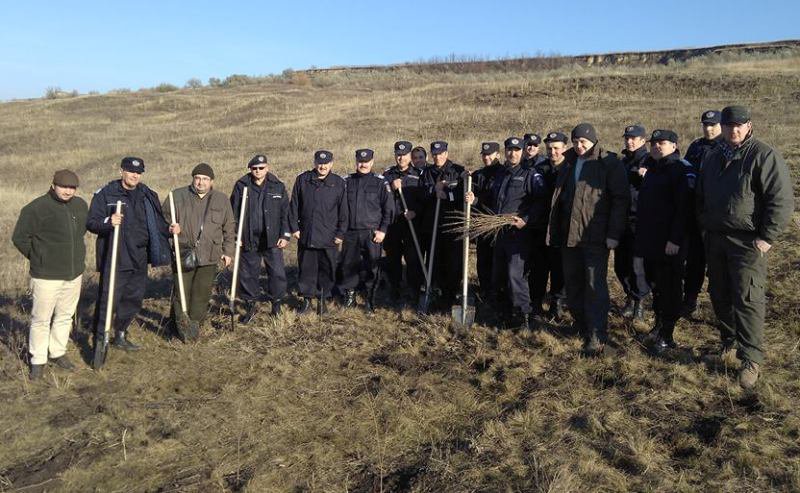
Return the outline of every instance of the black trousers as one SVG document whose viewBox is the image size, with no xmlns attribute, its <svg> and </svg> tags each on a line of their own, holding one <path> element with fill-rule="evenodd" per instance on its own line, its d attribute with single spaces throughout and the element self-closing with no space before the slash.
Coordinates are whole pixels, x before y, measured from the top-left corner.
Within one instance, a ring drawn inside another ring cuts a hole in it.
<svg viewBox="0 0 800 493">
<path fill-rule="evenodd" d="M 641 268 L 637 268 L 634 264 L 634 242 L 635 234 L 629 224 L 620 240 L 619 244 L 614 251 L 614 271 L 627 297 L 640 301 L 646 297 L 650 292 L 649 283 L 645 281 L 646 273 Z"/>
<path fill-rule="evenodd" d="M 239 289 L 241 299 L 249 302 L 258 299 L 260 292 L 259 278 L 263 261 L 267 276 L 267 293 L 271 301 L 279 301 L 285 297 L 287 288 L 287 280 L 283 254 L 283 250 L 275 247 L 260 251 L 241 251 L 239 270 Z"/>
<path fill-rule="evenodd" d="M 345 233 L 343 240 L 340 269 L 341 277 L 339 284 L 340 291 L 355 289 L 362 285 L 370 292 L 373 288 L 378 277 L 379 260 L 381 256 L 381 244 L 373 243 L 374 231 L 369 229 L 350 230 Z"/>
<path fill-rule="evenodd" d="M 113 306 L 112 330 L 121 332 L 125 331 L 141 309 L 144 296 L 147 278 L 147 269 L 143 270 L 134 270 L 120 271 L 116 272 Z M 100 276 L 98 300 L 95 306 L 95 313 L 94 322 L 96 336 L 102 336 L 104 332 L 105 322 L 109 299 L 108 286 L 108 272 L 103 271 Z"/>
<path fill-rule="evenodd" d="M 462 276 L 463 256 L 463 240 L 459 238 L 459 234 L 444 233 L 440 232 L 438 236 L 433 266 L 433 277 L 432 282 L 442 290 L 444 302 L 451 302 L 460 290 Z"/>
<path fill-rule="evenodd" d="M 477 273 L 481 292 L 485 295 L 494 291 L 493 279 L 494 245 L 493 239 L 480 237 L 476 241 L 476 255 Z"/>
<path fill-rule="evenodd" d="M 528 282 L 525 276 L 529 261 L 531 244 L 529 231 L 525 230 L 510 229 L 499 234 L 494 247 L 494 260 L 492 268 L 493 274 L 493 285 L 497 288 L 505 288 L 511 301 L 513 307 L 524 313 L 531 313 L 531 300 Z"/>
<path fill-rule="evenodd" d="M 298 246 L 298 264 L 299 268 L 298 285 L 298 294 L 303 297 L 318 297 L 320 293 L 324 294 L 326 298 L 330 297 L 335 281 L 336 260 L 338 251 L 336 247 L 318 248 L 307 248 L 302 246 Z"/>
<path fill-rule="evenodd" d="M 402 217 L 388 228 L 383 244 L 386 255 L 384 262 L 386 274 L 391 285 L 397 287 L 402 286 L 403 276 L 403 261 L 405 261 L 406 269 L 406 281 L 408 286 L 417 292 L 424 281 L 422 268 L 413 241 L 408 221 Z"/>
<path fill-rule="evenodd" d="M 706 261 L 705 250 L 701 233 L 697 228 L 690 231 L 688 239 L 688 248 L 685 263 L 685 269 L 683 293 L 683 299 L 690 304 L 695 304 L 698 296 L 702 288 L 706 273 Z"/>
<path fill-rule="evenodd" d="M 609 307 L 610 303 L 607 280 L 608 260 L 609 250 L 604 246 L 568 247 L 562 248 L 562 257 L 564 269 L 566 290 L 568 306 L 576 325 L 585 339 L 595 336 L 602 341 L 607 340 L 607 327 Z"/>
<path fill-rule="evenodd" d="M 644 263 L 645 269 L 652 286 L 653 302 L 653 311 L 661 323 L 661 335 L 672 340 L 675 324 L 679 317 L 682 298 L 683 265 L 685 258 L 684 253 L 672 256 L 663 255 L 656 257 L 644 257 Z"/>
</svg>

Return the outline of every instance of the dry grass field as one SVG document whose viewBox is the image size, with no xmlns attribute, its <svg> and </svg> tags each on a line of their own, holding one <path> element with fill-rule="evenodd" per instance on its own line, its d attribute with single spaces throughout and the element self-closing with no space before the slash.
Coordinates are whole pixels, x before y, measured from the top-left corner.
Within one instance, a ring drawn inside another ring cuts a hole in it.
<svg viewBox="0 0 800 493">
<path fill-rule="evenodd" d="M 512 333 L 477 323 L 467 335 L 453 330 L 446 315 L 421 316 L 391 304 L 382 291 L 376 315 L 336 308 L 323 318 L 286 312 L 276 321 L 261 313 L 252 327 L 228 331 L 224 295 L 215 296 L 211 320 L 197 344 L 183 345 L 166 330 L 171 284 L 163 270 L 153 270 L 144 309 L 130 332 L 146 348 L 135 355 L 113 351 L 101 372 L 89 369 L 89 335 L 97 278 L 89 258 L 80 324 L 68 353 L 80 369 L 70 374 L 49 368 L 43 381 L 27 380 L 27 264 L 9 242 L 19 208 L 46 190 L 54 169 L 68 167 L 80 173 L 82 197 L 116 177 L 120 157 L 131 154 L 144 158 L 148 170 L 142 179 L 160 194 L 190 181 L 189 170 L 202 160 L 215 166 L 217 188 L 228 192 L 254 153 L 267 152 L 274 172 L 291 186 L 295 175 L 310 166 L 313 150 L 327 147 L 338 157 L 335 172 L 350 173 L 354 148 L 372 146 L 381 165 L 390 165 L 392 142 L 401 138 L 424 144 L 439 138 L 449 141 L 453 160 L 478 168 L 478 143 L 530 131 L 568 130 L 581 120 L 595 123 L 603 146 L 619 149 L 624 125 L 641 120 L 648 128 L 674 128 L 682 138 L 682 149 L 700 133 L 698 118 L 703 110 L 740 102 L 752 107 L 756 135 L 781 150 L 796 182 L 800 172 L 800 54 L 791 55 L 697 60 L 668 66 L 470 73 L 320 73 L 238 87 L 194 89 L 163 93 L 152 91 L 0 103 L 0 356 L 0 491 L 337 491 L 341 492 L 800 491 L 800 232 L 794 223 L 771 252 L 767 336 L 768 359 L 757 391 L 744 394 L 735 382 L 735 366 L 709 363 L 702 357 L 718 343 L 707 295 L 703 295 L 699 320 L 680 322 L 675 335 L 682 348 L 665 358 L 651 358 L 634 337 L 637 330 L 612 314 L 613 352 L 597 360 L 579 357 L 580 342 L 565 324 L 530 333 Z M 286 254 L 294 278 L 295 252 Z M 220 290 L 226 290 L 229 276 L 222 274 Z"/>
</svg>

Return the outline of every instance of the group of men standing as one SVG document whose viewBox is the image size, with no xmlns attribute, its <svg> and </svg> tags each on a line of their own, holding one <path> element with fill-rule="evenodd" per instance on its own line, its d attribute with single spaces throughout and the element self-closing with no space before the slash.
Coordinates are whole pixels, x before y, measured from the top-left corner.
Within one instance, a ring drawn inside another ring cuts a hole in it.
<svg viewBox="0 0 800 493">
<path fill-rule="evenodd" d="M 763 359 L 763 332 L 766 253 L 788 221 L 794 205 L 788 169 L 777 151 L 753 137 L 749 111 L 739 105 L 702 114 L 704 137 L 692 143 L 682 159 L 675 131 L 658 129 L 648 136 L 642 124 L 626 126 L 621 156 L 602 147 L 592 124 L 580 123 L 567 135 L 558 131 L 507 138 L 504 143 L 484 142 L 479 149 L 484 166 L 473 173 L 472 189 L 466 189 L 467 170 L 449 159 L 447 141 L 430 143 L 431 164 L 425 149 L 400 140 L 394 144 L 395 165 L 380 174 L 374 172 L 374 150 L 357 149 L 354 172 L 343 177 L 333 173 L 334 154 L 324 149 L 314 153 L 314 168 L 297 176 L 290 196 L 285 185 L 270 171 L 267 155 L 255 155 L 229 197 L 213 188 L 214 170 L 203 162 L 192 170 L 192 184 L 174 190 L 162 205 L 156 193 L 140 182 L 145 162 L 135 156 L 122 159 L 119 178 L 96 192 L 89 207 L 75 193 L 79 178 L 69 170 L 56 171 L 50 191 L 23 208 L 12 241 L 30 261 L 34 302 L 30 341 L 31 377 L 39 377 L 48 359 L 66 370 L 74 367 L 64 356 L 71 318 L 77 304 L 85 255 L 82 236 L 87 229 L 97 235 L 97 269 L 101 273 L 95 315 L 95 345 L 104 343 L 103 321 L 111 300 L 114 314 L 114 347 L 129 351 L 140 348 L 129 340 L 126 330 L 142 306 L 148 265 L 181 264 L 185 304 L 174 293 L 172 307 L 176 330 L 184 341 L 197 338 L 220 264 L 228 267 L 240 248 L 239 291 L 243 306 L 240 321 L 247 324 L 257 314 L 262 263 L 266 265 L 267 291 L 273 316 L 280 313 L 288 291 L 283 252 L 293 238 L 297 240 L 299 312 L 308 312 L 316 299 L 318 313 L 325 313 L 327 300 L 338 292 L 345 307 L 353 307 L 361 289 L 366 310 L 375 309 L 375 292 L 384 273 L 394 300 L 436 291 L 442 307 L 456 302 L 464 261 L 458 253 L 462 235 L 448 221 L 469 202 L 478 212 L 506 216 L 509 223 L 492 238 L 478 237 L 476 246 L 480 296 L 496 313 L 507 314 L 506 326 L 531 328 L 547 318 L 561 319 L 567 306 L 587 354 L 597 355 L 605 349 L 610 304 L 607 277 L 609 251 L 615 250 L 614 269 L 627 297 L 622 315 L 640 320 L 644 317 L 643 299 L 652 291 L 655 321 L 646 340 L 658 354 L 675 346 L 673 331 L 680 316 L 693 313 L 708 265 L 711 297 L 720 327 L 723 352 L 736 348 L 742 361 L 739 383 L 748 388 L 756 384 Z M 113 230 L 119 229 L 116 275 L 118 289 L 108 291 Z M 176 237 L 183 253 L 175 260 L 169 237 Z M 236 226 L 243 232 L 237 248 Z M 543 141 L 547 157 L 538 151 Z"/>
</svg>

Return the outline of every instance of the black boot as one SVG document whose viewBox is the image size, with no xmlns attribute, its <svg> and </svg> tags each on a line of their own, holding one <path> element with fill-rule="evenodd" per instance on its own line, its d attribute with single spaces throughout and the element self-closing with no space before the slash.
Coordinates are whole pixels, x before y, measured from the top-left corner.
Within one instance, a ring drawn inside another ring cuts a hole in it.
<svg viewBox="0 0 800 493">
<path fill-rule="evenodd" d="M 625 318 L 632 318 L 634 315 L 634 310 L 636 302 L 632 297 L 628 296 L 626 299 L 626 303 L 623 308 L 621 314 Z"/>
<path fill-rule="evenodd" d="M 515 331 L 526 329 L 528 329 L 530 325 L 530 314 L 523 312 L 519 307 L 514 307 L 509 321 L 509 328 Z"/>
<path fill-rule="evenodd" d="M 298 313 L 301 314 L 307 313 L 310 309 L 311 305 L 311 298 L 305 297 L 301 299 L 301 303 L 297 310 Z"/>
<path fill-rule="evenodd" d="M 76 368 L 74 364 L 68 359 L 66 355 L 62 355 L 61 357 L 52 359 L 48 362 L 58 367 L 67 371 L 72 371 Z"/>
<path fill-rule="evenodd" d="M 375 313 L 376 286 L 373 286 L 368 290 L 367 295 L 365 302 L 365 310 L 370 313 Z"/>
<path fill-rule="evenodd" d="M 246 312 L 239 317 L 239 322 L 246 325 L 252 321 L 256 315 L 258 310 L 256 303 L 252 301 L 247 301 L 244 305 L 245 311 Z"/>
<path fill-rule="evenodd" d="M 343 297 L 342 302 L 342 306 L 346 308 L 350 308 L 355 306 L 356 300 L 355 290 L 350 289 L 345 291 Z"/>
<path fill-rule="evenodd" d="M 278 316 L 281 314 L 282 310 L 282 300 L 274 300 L 273 299 L 271 309 L 271 313 L 270 311 L 271 316 Z"/>
<path fill-rule="evenodd" d="M 29 377 L 31 381 L 41 379 L 42 377 L 45 365 L 44 364 L 36 365 L 32 364 L 30 368 L 30 373 Z"/>
<path fill-rule="evenodd" d="M 661 319 L 658 327 L 659 331 L 657 336 L 652 345 L 652 349 L 655 355 L 660 355 L 671 349 L 675 349 L 677 346 L 673 338 L 675 322 L 674 320 L 667 320 Z"/>
<path fill-rule="evenodd" d="M 118 349 L 130 352 L 141 350 L 140 346 L 135 344 L 128 340 L 125 331 L 115 331 L 115 337 L 111 345 Z"/>
</svg>

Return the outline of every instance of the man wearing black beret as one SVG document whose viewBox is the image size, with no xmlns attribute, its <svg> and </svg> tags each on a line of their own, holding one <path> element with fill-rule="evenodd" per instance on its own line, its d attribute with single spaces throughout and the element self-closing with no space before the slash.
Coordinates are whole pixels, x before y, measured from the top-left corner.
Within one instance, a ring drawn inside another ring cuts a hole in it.
<svg viewBox="0 0 800 493">
<path fill-rule="evenodd" d="M 248 164 L 249 172 L 240 178 L 235 184 L 230 197 L 230 201 L 237 229 L 242 203 L 243 190 L 248 189 L 248 195 L 242 230 L 239 276 L 239 292 L 244 304 L 245 312 L 240 318 L 240 322 L 248 324 L 257 313 L 257 301 L 260 294 L 259 278 L 261 271 L 261 263 L 265 265 L 267 277 L 267 294 L 271 303 L 271 315 L 275 316 L 279 314 L 287 291 L 287 282 L 284 259 L 284 251 L 291 239 L 288 216 L 289 206 L 289 195 L 285 185 L 271 170 L 267 155 L 259 154 L 252 157 Z"/>
<path fill-rule="evenodd" d="M 723 142 L 705 158 L 696 189 L 697 211 L 701 227 L 705 232 L 705 245 L 707 253 L 709 284 L 712 304 L 719 323 L 723 353 L 735 348 L 742 363 L 739 374 L 739 384 L 747 390 L 756 385 L 764 359 L 763 330 L 766 302 L 767 254 L 789 222 L 794 206 L 792 183 L 788 168 L 781 155 L 777 150 L 755 138 L 749 110 L 742 106 L 730 106 L 723 109 L 721 116 Z"/>
<path fill-rule="evenodd" d="M 583 352 L 588 355 L 598 355 L 603 351 L 607 336 L 607 325 L 609 305 L 607 274 L 609 250 L 616 248 L 624 232 L 630 198 L 625 170 L 616 155 L 600 147 L 594 127 L 586 122 L 576 126 L 571 133 L 573 147 L 565 153 L 566 162 L 559 168 L 552 200 L 547 241 L 550 246 L 561 246 L 568 303 L 575 325 L 583 339 Z"/>
<path fill-rule="evenodd" d="M 541 137 L 535 133 L 526 133 L 523 137 L 524 147 L 523 151 L 522 166 L 527 169 L 531 169 L 535 166 L 543 162 L 546 158 L 540 154 L 540 148 L 542 141 Z"/>
<path fill-rule="evenodd" d="M 169 199 L 165 200 L 162 206 L 165 219 L 171 224 L 170 232 L 178 235 L 181 255 L 193 253 L 196 260 L 192 268 L 183 263 L 182 277 L 188 320 L 183 315 L 180 297 L 177 291 L 178 282 L 176 269 L 173 271 L 175 278 L 172 302 L 172 315 L 179 337 L 185 342 L 196 340 L 199 335 L 201 326 L 208 312 L 210 298 L 219 263 L 225 267 L 229 267 L 236 248 L 236 229 L 230 202 L 225 194 L 213 188 L 215 175 L 212 167 L 206 163 L 200 163 L 194 167 L 191 173 L 192 181 L 190 185 L 177 188 L 172 192 L 175 206 L 175 218 L 171 214 Z"/>
</svg>

